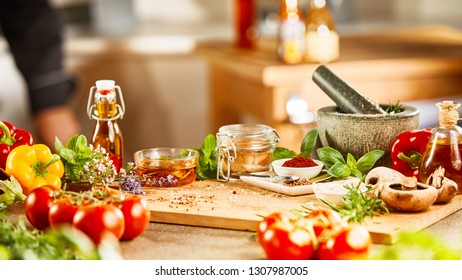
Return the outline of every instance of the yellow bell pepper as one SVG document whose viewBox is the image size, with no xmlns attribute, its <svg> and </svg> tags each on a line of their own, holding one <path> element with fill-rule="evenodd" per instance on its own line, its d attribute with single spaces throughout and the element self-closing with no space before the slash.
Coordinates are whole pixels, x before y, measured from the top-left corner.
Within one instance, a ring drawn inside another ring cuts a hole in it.
<svg viewBox="0 0 462 280">
<path fill-rule="evenodd" d="M 5 171 L 16 178 L 22 186 L 24 194 L 27 195 L 34 189 L 43 185 L 51 185 L 57 188 L 61 188 L 61 179 L 64 174 L 64 166 L 59 156 L 52 153 L 48 146 L 41 144 L 36 144 L 31 146 L 27 145 L 16 146 L 10 153 L 7 158 Z"/>
</svg>

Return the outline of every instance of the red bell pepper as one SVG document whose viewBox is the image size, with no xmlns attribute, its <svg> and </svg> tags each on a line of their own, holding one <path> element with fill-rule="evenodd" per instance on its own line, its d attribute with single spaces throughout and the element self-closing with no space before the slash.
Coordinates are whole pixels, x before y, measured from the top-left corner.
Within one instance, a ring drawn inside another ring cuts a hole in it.
<svg viewBox="0 0 462 280">
<path fill-rule="evenodd" d="M 5 169 L 6 160 L 11 150 L 18 146 L 23 145 L 33 145 L 34 141 L 32 135 L 26 130 L 17 128 L 12 124 L 8 122 L 4 121 L 0 121 L 0 168 Z"/>
<path fill-rule="evenodd" d="M 395 138 L 391 145 L 390 154 L 392 161 L 392 169 L 398 171 L 408 177 L 415 176 L 420 182 L 419 167 L 422 155 L 425 151 L 428 143 L 432 135 L 433 128 L 425 128 L 421 129 L 404 131 Z"/>
</svg>

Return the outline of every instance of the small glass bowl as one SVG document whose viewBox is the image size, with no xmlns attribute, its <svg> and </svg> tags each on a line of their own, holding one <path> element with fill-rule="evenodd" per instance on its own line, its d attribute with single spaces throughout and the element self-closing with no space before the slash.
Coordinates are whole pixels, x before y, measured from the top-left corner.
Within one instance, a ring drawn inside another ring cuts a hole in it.
<svg viewBox="0 0 462 280">
<path fill-rule="evenodd" d="M 134 157 L 134 162 L 136 166 L 137 174 L 143 178 L 143 186 L 164 187 L 168 187 L 179 186 L 191 183 L 196 180 L 196 170 L 199 159 L 199 152 L 193 149 L 173 148 L 152 148 L 148 149 L 145 149 L 135 152 Z"/>
</svg>

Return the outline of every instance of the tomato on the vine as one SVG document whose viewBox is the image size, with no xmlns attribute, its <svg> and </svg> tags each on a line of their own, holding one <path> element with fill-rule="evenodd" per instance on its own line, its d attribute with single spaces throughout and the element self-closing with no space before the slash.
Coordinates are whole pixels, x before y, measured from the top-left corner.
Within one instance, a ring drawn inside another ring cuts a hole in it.
<svg viewBox="0 0 462 280">
<path fill-rule="evenodd" d="M 259 241 L 268 259 L 273 260 L 302 260 L 311 259 L 314 253 L 315 249 L 316 238 L 311 230 L 294 222 L 291 217 L 282 213 L 270 215 L 270 219 L 263 219 L 261 230 L 259 226 Z"/>
<path fill-rule="evenodd" d="M 258 240 L 268 259 L 285 259 L 289 260 L 296 259 L 346 260 L 361 259 L 368 259 L 372 241 L 369 231 L 363 226 L 358 224 L 349 224 L 340 217 L 334 210 L 323 208 L 314 210 L 301 217 L 296 217 L 284 212 L 275 212 L 265 217 L 259 224 L 257 228 L 257 234 Z"/>
<path fill-rule="evenodd" d="M 45 185 L 40 187 L 36 188 L 30 192 L 25 201 L 25 212 L 27 220 L 29 221 L 31 225 L 40 230 L 44 230 L 50 226 L 49 221 L 49 213 L 55 199 L 55 194 L 56 188 L 52 186 Z"/>
<path fill-rule="evenodd" d="M 108 232 L 113 234 L 118 239 L 120 239 L 124 231 L 125 223 L 123 214 L 121 210 L 112 204 L 101 203 L 103 204 L 93 204 L 82 207 L 74 214 L 73 225 L 88 235 L 93 240 L 95 244 L 100 244 L 104 237 Z"/>
<path fill-rule="evenodd" d="M 326 230 L 331 230 L 339 226 L 345 226 L 346 222 L 342 219 L 338 213 L 333 210 L 325 208 L 318 209 L 314 209 L 302 218 L 307 219 L 312 223 L 314 232 L 317 238 Z"/>
<path fill-rule="evenodd" d="M 79 206 L 72 203 L 66 195 L 65 195 L 54 202 L 50 209 L 48 219 L 49 217 L 49 223 L 51 228 L 56 228 L 60 224 L 65 223 L 69 224 L 73 224 L 73 219 L 75 215 L 79 208 Z"/>
<path fill-rule="evenodd" d="M 366 228 L 360 225 L 350 225 L 340 228 L 339 230 L 324 240 L 320 242 L 317 252 L 317 257 L 322 260 L 363 260 L 368 259 L 372 240 L 370 235 Z"/>
<path fill-rule="evenodd" d="M 270 226 L 279 221 L 282 219 L 282 215 L 281 212 L 275 212 L 263 218 L 263 220 L 258 224 L 257 233 L 257 238 L 259 241 L 263 238 L 263 234 L 268 230 Z"/>
<path fill-rule="evenodd" d="M 148 205 L 145 199 L 139 196 L 135 195 L 130 195 L 124 199 L 120 202 L 116 204 L 123 214 L 125 223 L 125 228 L 120 240 L 131 240 L 140 235 L 145 231 L 149 224 L 151 215 Z"/>
</svg>

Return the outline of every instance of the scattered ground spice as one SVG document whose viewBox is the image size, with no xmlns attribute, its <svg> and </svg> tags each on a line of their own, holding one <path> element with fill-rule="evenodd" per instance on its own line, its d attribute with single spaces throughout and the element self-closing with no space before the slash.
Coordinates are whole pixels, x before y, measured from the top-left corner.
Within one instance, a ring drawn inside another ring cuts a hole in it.
<svg viewBox="0 0 462 280">
<path fill-rule="evenodd" d="M 311 184 L 310 180 L 308 179 L 298 179 L 300 180 L 288 181 L 284 182 L 283 185 L 291 187 L 296 186 L 308 185 Z"/>
</svg>

